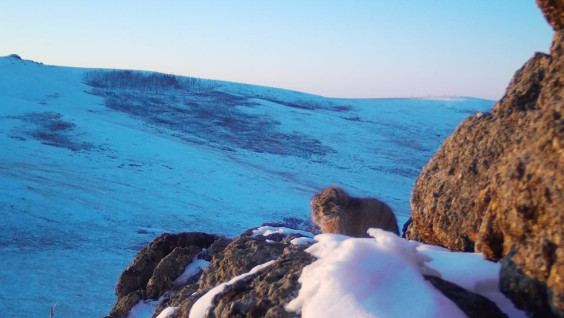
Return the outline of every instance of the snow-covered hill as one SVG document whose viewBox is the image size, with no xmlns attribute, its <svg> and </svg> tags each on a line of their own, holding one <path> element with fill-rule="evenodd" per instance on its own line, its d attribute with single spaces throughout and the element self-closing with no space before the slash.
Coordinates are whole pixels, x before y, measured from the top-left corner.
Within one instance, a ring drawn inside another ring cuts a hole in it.
<svg viewBox="0 0 564 318">
<path fill-rule="evenodd" d="M 461 120 L 473 112 L 489 110 L 494 102 L 470 98 L 374 99 L 332 99 L 278 89 L 144 72 L 99 70 L 58 67 L 8 57 L 0 59 L 0 259 L 0 313 L 16 313 L 22 317 L 43 317 L 56 302 L 58 317 L 92 317 L 105 315 L 114 300 L 112 290 L 117 277 L 138 250 L 161 232 L 202 231 L 232 236 L 264 222 L 280 221 L 289 217 L 309 219 L 309 198 L 317 191 L 330 184 L 339 185 L 355 196 L 375 196 L 385 201 L 395 210 L 401 227 L 410 215 L 409 196 L 411 187 L 421 168 Z"/>
</svg>

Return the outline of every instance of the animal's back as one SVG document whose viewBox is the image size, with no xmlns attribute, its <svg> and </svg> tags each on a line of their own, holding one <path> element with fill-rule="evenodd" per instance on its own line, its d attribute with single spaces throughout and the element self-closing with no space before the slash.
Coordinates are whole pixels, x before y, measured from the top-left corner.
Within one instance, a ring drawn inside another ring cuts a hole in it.
<svg viewBox="0 0 564 318">
<path fill-rule="evenodd" d="M 370 198 L 360 198 L 356 199 L 351 199 L 350 205 L 359 205 L 359 208 L 352 208 L 351 210 L 356 210 L 358 215 L 354 215 L 350 220 L 355 223 L 355 231 L 360 236 L 367 236 L 367 230 L 370 228 L 379 228 L 386 231 L 392 232 L 399 235 L 399 229 L 396 218 L 391 208 L 386 204 L 378 199 Z"/>
</svg>

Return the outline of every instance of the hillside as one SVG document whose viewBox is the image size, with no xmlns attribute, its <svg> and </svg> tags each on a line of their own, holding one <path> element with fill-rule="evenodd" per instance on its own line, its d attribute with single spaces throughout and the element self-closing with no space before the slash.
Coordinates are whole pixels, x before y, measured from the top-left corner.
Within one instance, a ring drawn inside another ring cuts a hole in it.
<svg viewBox="0 0 564 318">
<path fill-rule="evenodd" d="M 415 178 L 443 141 L 464 117 L 475 112 L 489 110 L 494 102 L 469 98 L 378 99 L 332 99 L 279 89 L 145 72 L 56 67 L 10 57 L 0 58 L 0 207 L 3 220 L 0 224 L 0 256 L 4 264 L 0 269 L 0 280 L 6 288 L 0 289 L 0 312 L 17 312 L 23 317 L 42 316 L 56 302 L 59 317 L 89 317 L 105 315 L 114 300 L 112 290 L 119 273 L 142 247 L 162 232 L 201 231 L 233 236 L 251 227 L 288 218 L 309 219 L 309 199 L 317 190 L 334 183 L 359 196 L 375 196 L 387 202 L 396 212 L 401 227 L 410 215 L 409 196 Z"/>
</svg>

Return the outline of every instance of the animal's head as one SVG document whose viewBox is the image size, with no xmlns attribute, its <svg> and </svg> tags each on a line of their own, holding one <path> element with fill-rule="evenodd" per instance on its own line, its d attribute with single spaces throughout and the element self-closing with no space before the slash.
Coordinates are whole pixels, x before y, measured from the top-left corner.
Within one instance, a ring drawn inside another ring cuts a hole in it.
<svg viewBox="0 0 564 318">
<path fill-rule="evenodd" d="M 313 196 L 310 202 L 312 210 L 312 216 L 316 224 L 320 218 L 333 218 L 337 216 L 343 212 L 343 208 L 348 204 L 350 198 L 347 193 L 343 190 L 339 188 L 334 186 L 330 186 Z"/>
</svg>

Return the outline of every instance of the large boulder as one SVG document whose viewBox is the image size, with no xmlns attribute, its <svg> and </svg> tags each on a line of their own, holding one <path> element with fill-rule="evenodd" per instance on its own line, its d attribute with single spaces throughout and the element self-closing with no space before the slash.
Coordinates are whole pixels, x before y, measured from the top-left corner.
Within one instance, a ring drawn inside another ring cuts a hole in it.
<svg viewBox="0 0 564 318">
<path fill-rule="evenodd" d="M 483 252 L 486 257 L 495 260 L 507 257 L 502 268 L 502 287 L 504 292 L 532 316 L 547 317 L 544 308 L 557 317 L 564 317 L 564 245 L 563 241 L 564 215 L 564 33 L 562 26 L 564 7 L 562 0 L 545 1 L 538 0 L 539 4 L 556 31 L 549 55 L 537 53 L 515 74 L 504 96 L 494 107 L 491 113 L 480 113 L 466 119 L 445 142 L 423 170 L 416 181 L 412 194 L 412 222 L 407 229 L 406 237 L 444 246 L 454 250 Z M 535 281 L 542 292 L 526 292 L 527 284 L 516 282 Z"/>
</svg>

